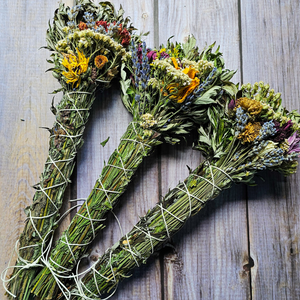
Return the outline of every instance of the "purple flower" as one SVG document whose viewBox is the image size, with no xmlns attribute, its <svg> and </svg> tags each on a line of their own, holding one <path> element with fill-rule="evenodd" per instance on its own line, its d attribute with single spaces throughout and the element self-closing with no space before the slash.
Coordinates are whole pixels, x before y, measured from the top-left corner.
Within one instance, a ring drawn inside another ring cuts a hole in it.
<svg viewBox="0 0 300 300">
<path fill-rule="evenodd" d="M 228 109 L 233 110 L 235 107 L 235 101 L 233 98 L 228 105 Z"/>
<path fill-rule="evenodd" d="M 297 132 L 294 132 L 292 136 L 289 137 L 287 141 L 288 141 L 289 147 L 288 154 L 295 153 L 293 152 L 297 153 L 300 152 L 300 144 L 299 146 L 300 139 L 299 134 L 298 136 Z"/>
<path fill-rule="evenodd" d="M 137 54 L 138 60 L 141 64 L 143 56 L 142 52 L 142 48 L 139 44 L 139 46 L 137 50 Z"/>
<path fill-rule="evenodd" d="M 160 58 L 161 59 L 169 58 L 169 56 L 166 52 L 163 51 L 162 53 L 161 51 Z"/>
<path fill-rule="evenodd" d="M 273 141 L 275 142 L 279 142 L 284 140 L 288 138 L 292 133 L 292 128 L 293 124 L 291 120 L 290 120 L 281 127 L 279 122 L 275 120 L 273 120 L 275 125 L 276 131 L 276 133 L 274 137 L 273 136 Z"/>
<path fill-rule="evenodd" d="M 147 55 L 149 62 L 151 62 L 156 59 L 157 55 L 158 54 L 154 51 L 149 49 L 148 48 Z"/>
</svg>

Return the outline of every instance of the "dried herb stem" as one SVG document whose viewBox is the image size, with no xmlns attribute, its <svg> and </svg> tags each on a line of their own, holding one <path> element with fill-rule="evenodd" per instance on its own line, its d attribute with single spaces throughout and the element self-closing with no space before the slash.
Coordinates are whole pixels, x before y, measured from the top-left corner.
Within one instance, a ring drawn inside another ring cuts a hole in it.
<svg viewBox="0 0 300 300">
<path fill-rule="evenodd" d="M 37 190 L 34 196 L 32 205 L 26 208 L 27 220 L 19 241 L 19 254 L 22 259 L 18 259 L 10 280 L 8 286 L 9 291 L 20 299 L 27 299 L 28 295 L 27 287 L 30 283 L 34 279 L 40 265 L 39 260 L 41 256 L 41 249 L 46 247 L 50 233 L 56 225 L 59 215 L 59 210 L 62 206 L 63 196 L 74 168 L 76 153 L 83 143 L 83 139 L 82 135 L 89 116 L 89 111 L 95 98 L 95 87 L 91 86 L 85 90 L 69 92 L 65 91 L 61 100 L 54 111 L 55 112 L 56 120 L 50 132 L 49 153 L 40 181 L 35 187 Z M 26 268 L 27 263 L 32 265 L 33 269 Z M 64 109 L 68 109 L 67 113 Z"/>
<path fill-rule="evenodd" d="M 84 277 L 81 281 L 85 297 L 89 297 L 92 299 L 102 299 L 98 292 L 99 290 L 103 296 L 108 293 L 117 286 L 118 282 L 127 277 L 134 267 L 146 262 L 153 252 L 161 248 L 167 240 L 181 228 L 189 217 L 194 215 L 202 209 L 208 200 L 211 200 L 218 196 L 222 190 L 231 186 L 232 182 L 229 178 L 230 174 L 225 174 L 220 168 L 216 169 L 208 164 L 203 164 L 196 169 L 186 180 L 168 193 L 160 203 L 159 203 L 143 217 L 129 233 L 120 239 L 120 241 L 107 251 Z M 81 299 L 82 295 L 76 286 L 71 291 L 74 299 Z"/>
<path fill-rule="evenodd" d="M 62 273 L 71 272 L 77 262 L 87 249 L 87 245 L 92 241 L 97 233 L 105 227 L 104 223 L 107 213 L 118 203 L 120 195 L 125 191 L 127 186 L 144 158 L 152 152 L 154 147 L 160 144 L 160 136 L 157 132 L 149 130 L 145 131 L 137 122 L 131 122 L 121 140 L 120 144 L 110 157 L 86 202 L 82 206 L 71 222 L 68 228 L 58 241 L 56 246 L 52 251 L 49 262 L 56 274 Z M 35 294 L 43 299 L 53 299 L 58 291 L 58 287 L 55 279 L 49 269 L 46 266 L 37 276 L 33 290 Z"/>
</svg>

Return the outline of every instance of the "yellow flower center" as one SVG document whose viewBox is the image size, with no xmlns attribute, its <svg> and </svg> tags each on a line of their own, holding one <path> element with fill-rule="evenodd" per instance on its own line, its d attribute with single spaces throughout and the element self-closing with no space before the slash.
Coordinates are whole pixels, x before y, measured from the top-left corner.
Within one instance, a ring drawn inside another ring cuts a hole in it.
<svg viewBox="0 0 300 300">
<path fill-rule="evenodd" d="M 255 122 L 253 123 L 249 122 L 245 127 L 244 131 L 237 136 L 239 137 L 237 138 L 242 139 L 242 143 L 250 142 L 254 141 L 254 140 L 259 134 L 261 127 L 260 123 L 259 122 Z"/>
<path fill-rule="evenodd" d="M 74 89 L 74 85 L 77 81 L 76 89 L 78 87 L 81 81 L 81 74 L 85 73 L 86 72 L 88 68 L 89 58 L 86 58 L 83 53 L 76 49 L 78 54 L 78 57 L 74 54 L 66 54 L 62 63 L 62 65 L 69 71 L 62 72 L 63 76 L 65 76 L 67 80 L 67 83 L 72 83 L 72 85 Z"/>
<path fill-rule="evenodd" d="M 259 101 L 251 99 L 244 97 L 243 98 L 239 98 L 237 101 L 237 105 L 240 106 L 251 115 L 257 115 L 261 112 L 262 108 L 263 108 L 261 103 Z"/>
</svg>

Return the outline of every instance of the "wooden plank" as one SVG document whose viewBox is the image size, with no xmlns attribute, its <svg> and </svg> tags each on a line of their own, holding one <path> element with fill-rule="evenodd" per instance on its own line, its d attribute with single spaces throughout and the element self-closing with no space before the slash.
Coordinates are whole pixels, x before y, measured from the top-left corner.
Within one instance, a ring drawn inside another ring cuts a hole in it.
<svg viewBox="0 0 300 300">
<path fill-rule="evenodd" d="M 225 193 L 215 201 L 208 204 L 206 208 L 186 224 L 179 234 L 174 237 L 173 242 L 174 249 L 167 250 L 164 259 L 164 299 L 245 299 L 249 297 L 250 291 L 248 274 L 243 267 L 248 261 L 247 222 L 246 216 L 245 187 L 241 186 Z M 196 37 L 200 48 L 211 44 L 215 41 L 223 53 L 227 68 L 238 69 L 240 65 L 238 15 L 238 1 L 219 1 L 215 0 L 210 2 L 192 1 L 165 1 L 159 4 L 159 43 L 165 43 L 168 37 L 174 35 L 174 39 L 182 43 L 190 33 Z M 187 146 L 173 150 L 164 148 L 162 159 L 162 173 L 161 177 L 165 179 L 162 188 L 163 192 L 177 184 L 178 180 L 182 180 L 188 175 L 186 164 L 193 168 L 199 164 L 199 153 L 192 152 Z M 240 81 L 240 73 L 238 72 L 233 80 Z"/>
<path fill-rule="evenodd" d="M 24 208 L 31 204 L 34 192 L 33 185 L 39 181 L 39 177 L 48 153 L 48 141 L 49 133 L 40 126 L 52 127 L 54 118 L 50 110 L 52 95 L 48 94 L 58 87 L 57 81 L 52 77 L 51 73 L 44 73 L 50 67 L 46 60 L 49 56 L 49 51 L 38 49 L 45 45 L 46 32 L 48 25 L 48 20 L 52 18 L 57 5 L 57 1 L 48 1 L 41 3 L 37 6 L 36 1 L 6 1 L 1 5 L 0 18 L 2 48 L 0 55 L 2 66 L 0 70 L 0 130 L 1 134 L 0 183 L 1 196 L 0 207 L 1 232 L 0 239 L 1 248 L 0 257 L 0 265 L 1 271 L 8 266 L 10 257 L 16 242 L 23 229 L 25 217 Z M 4 295 L 4 289 L 1 284 L 0 293 L 2 299 L 7 299 Z M 15 256 L 14 256 L 11 263 L 15 263 Z"/>
<path fill-rule="evenodd" d="M 91 114 L 90 121 L 86 129 L 85 142 L 84 146 L 78 154 L 77 191 L 77 196 L 86 198 L 90 192 L 101 172 L 103 165 L 103 161 L 107 161 L 110 155 L 118 145 L 121 137 L 125 131 L 132 118 L 123 105 L 120 98 L 120 91 L 116 82 L 110 90 L 100 94 L 94 106 Z M 106 229 L 100 233 L 93 245 L 91 254 L 89 258 L 92 264 L 92 259 L 102 254 L 105 250 L 116 242 L 138 222 L 140 216 L 144 215 L 149 208 L 155 205 L 159 196 L 158 184 L 157 180 L 158 176 L 158 164 L 155 155 L 146 159 L 138 171 L 134 179 L 126 193 L 122 196 L 120 205 L 114 211 L 120 223 L 123 233 L 121 233 L 118 222 L 114 216 L 109 217 Z M 160 280 L 160 270 L 159 261 L 150 260 L 148 264 L 135 270 L 132 277 L 119 285 L 117 291 L 111 299 L 118 299 L 122 300 L 129 299 L 161 299 L 161 293 Z M 130 16 L 133 24 L 139 31 L 153 31 L 153 1 L 123 1 L 117 0 L 112 2 L 117 10 L 122 5 L 126 16 Z M 153 44 L 153 33 L 145 39 L 148 44 Z M 99 144 L 108 137 L 111 137 L 104 148 Z"/>
<path fill-rule="evenodd" d="M 298 197 L 299 193 L 299 170 L 296 174 L 286 179 L 275 173 L 263 173 L 266 182 L 260 182 L 258 187 L 249 189 L 249 221 L 251 256 L 255 262 L 252 271 L 252 281 L 253 299 L 300 299 L 299 279 L 300 261 L 299 251 L 300 201 Z M 300 45 L 298 36 L 299 28 L 299 20 L 295 12 L 299 11 L 299 1 L 274 1 L 271 6 L 269 1 L 242 1 L 241 11 L 242 31 L 244 82 L 264 81 L 276 90 L 282 92 L 283 104 L 289 109 L 299 109 L 299 74 L 298 70 Z"/>
<path fill-rule="evenodd" d="M 196 217 L 186 224 L 184 228 L 172 241 L 174 249 L 167 247 L 159 257 L 152 258 L 147 264 L 134 272 L 133 277 L 121 284 L 112 299 L 246 299 L 300 299 L 299 274 L 299 228 L 299 172 L 286 180 L 278 174 L 263 173 L 267 181 L 254 188 L 249 189 L 249 209 L 246 204 L 247 195 L 244 186 L 235 187 L 210 204 Z M 1 148 L 0 169 L 0 188 L 3 199 L 0 203 L 1 236 L 0 266 L 2 271 L 6 267 L 15 242 L 23 228 L 24 214 L 23 209 L 32 202 L 34 190 L 30 187 L 38 181 L 48 150 L 48 133 L 38 128 L 42 126 L 51 127 L 53 119 L 49 109 L 52 98 L 48 93 L 58 86 L 50 74 L 43 73 L 49 66 L 45 61 L 49 52 L 37 49 L 44 45 L 48 19 L 52 18 L 54 10 L 58 5 L 56 0 L 37 6 L 36 2 L 29 0 L 25 3 L 18 1 L 3 3 L 0 21 L 1 29 L 2 50 L 0 56 L 3 65 L 1 69 L 0 114 Z M 175 35 L 174 40 L 183 41 L 190 32 L 195 35 L 200 46 L 216 41 L 220 45 L 228 68 L 234 69 L 242 67 L 243 73 L 238 72 L 234 79 L 254 82 L 260 80 L 268 81 L 276 90 L 282 91 L 285 104 L 290 109 L 299 109 L 299 78 L 297 64 L 299 60 L 299 26 L 295 12 L 299 11 L 299 3 L 295 0 L 284 3 L 277 1 L 271 5 L 268 1 L 241 1 L 242 63 L 240 67 L 240 39 L 238 23 L 238 0 L 227 1 L 213 0 L 204 4 L 198 1 L 129 1 L 114 0 L 116 7 L 121 3 L 135 26 L 143 31 L 152 31 L 146 39 L 149 46 L 165 42 L 169 36 Z M 146 160 L 128 191 L 123 195 L 124 203 L 115 211 L 124 232 L 128 231 L 146 211 L 156 203 L 159 197 L 188 175 L 186 166 L 195 167 L 201 158 L 186 145 L 173 147 L 162 147 L 150 158 Z M 79 154 L 75 189 L 78 197 L 87 197 L 103 166 L 103 162 L 117 146 L 120 137 L 131 118 L 121 103 L 116 83 L 111 90 L 100 95 L 93 108 L 91 118 L 86 130 L 84 147 Z M 117 223 L 111 216 L 108 228 L 99 237 L 94 246 L 93 255 L 98 256 L 122 236 Z M 247 208 L 249 213 L 250 248 L 254 266 L 248 263 Z M 109 136 L 110 140 L 104 148 L 99 144 Z M 248 284 L 251 269 L 251 286 Z M 2 300 L 4 291 L 1 286 Z"/>
</svg>

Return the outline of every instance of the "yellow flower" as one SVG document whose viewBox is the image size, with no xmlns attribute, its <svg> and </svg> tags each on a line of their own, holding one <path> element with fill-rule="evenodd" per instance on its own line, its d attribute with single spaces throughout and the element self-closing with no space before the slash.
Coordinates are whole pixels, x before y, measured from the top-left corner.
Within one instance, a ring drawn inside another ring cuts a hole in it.
<svg viewBox="0 0 300 300">
<path fill-rule="evenodd" d="M 100 55 L 96 56 L 94 61 L 95 65 L 98 69 L 102 69 L 103 67 L 108 61 L 107 57 L 103 55 Z"/>
<path fill-rule="evenodd" d="M 171 93 L 170 99 L 171 99 L 177 102 L 178 103 L 183 103 L 187 96 L 191 94 L 194 90 L 200 83 L 200 79 L 196 77 L 197 72 L 199 71 L 195 69 L 190 66 L 186 68 L 182 70 L 183 73 L 189 76 L 192 80 L 190 84 L 189 85 L 180 87 L 178 83 L 168 85 L 167 88 L 168 92 Z M 181 69 L 178 65 L 177 61 L 174 57 L 170 57 L 176 69 Z"/>
<path fill-rule="evenodd" d="M 258 122 L 253 122 L 255 123 L 249 122 L 245 127 L 244 131 L 238 135 L 238 137 L 240 140 L 241 138 L 243 143 L 250 142 L 254 141 L 255 139 L 259 134 L 261 127 L 260 123 Z"/>
<path fill-rule="evenodd" d="M 263 107 L 261 103 L 259 101 L 251 99 L 244 97 L 237 99 L 237 105 L 240 106 L 251 115 L 258 115 L 261 111 Z"/>
<path fill-rule="evenodd" d="M 72 83 L 73 89 L 76 82 L 77 82 L 76 88 L 78 87 L 81 81 L 81 74 L 85 73 L 86 72 L 88 68 L 89 58 L 86 58 L 83 53 L 76 49 L 78 54 L 78 57 L 74 54 L 66 54 L 64 55 L 64 59 L 62 63 L 63 66 L 69 70 L 61 73 L 65 76 L 67 80 L 67 83 Z"/>
<path fill-rule="evenodd" d="M 174 57 L 178 57 L 179 53 L 179 50 L 176 48 L 174 48 L 172 52 L 172 54 Z"/>
</svg>

